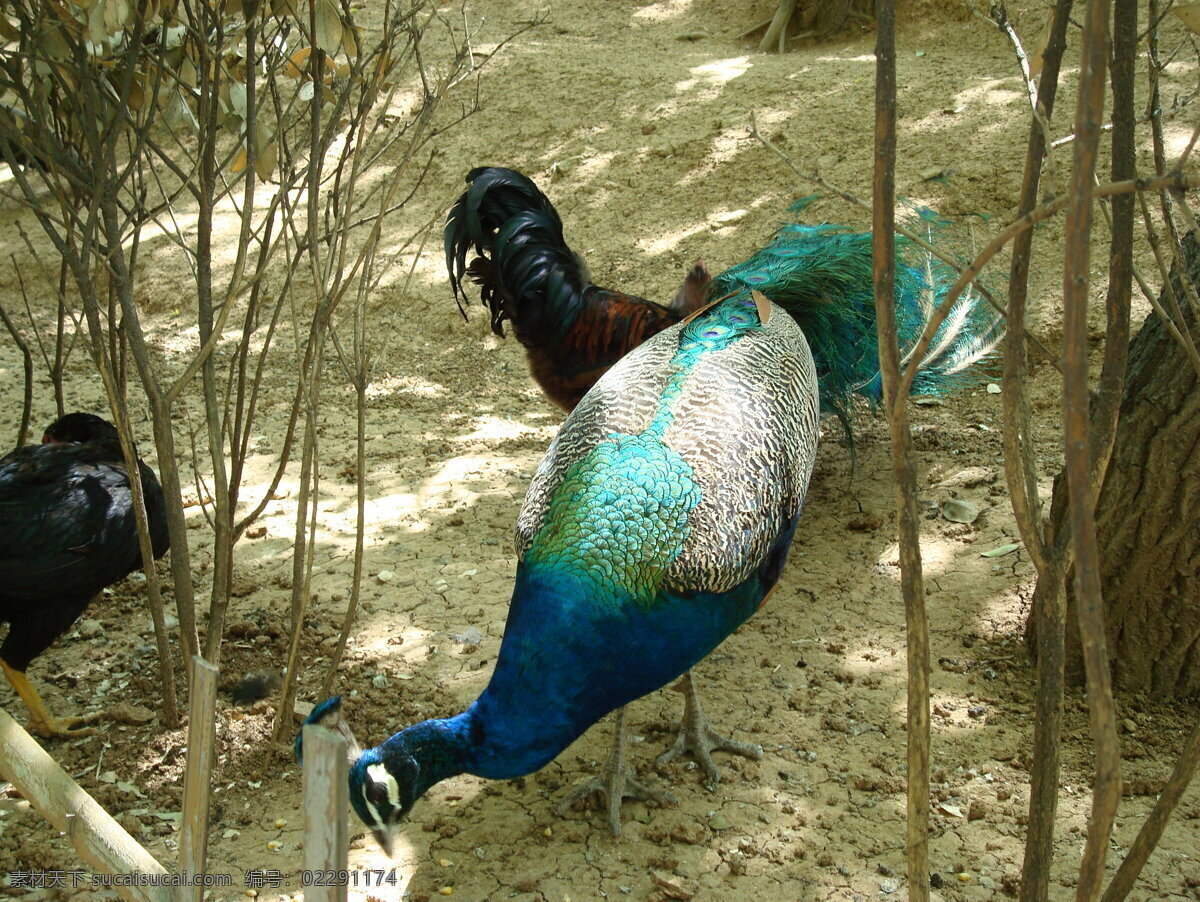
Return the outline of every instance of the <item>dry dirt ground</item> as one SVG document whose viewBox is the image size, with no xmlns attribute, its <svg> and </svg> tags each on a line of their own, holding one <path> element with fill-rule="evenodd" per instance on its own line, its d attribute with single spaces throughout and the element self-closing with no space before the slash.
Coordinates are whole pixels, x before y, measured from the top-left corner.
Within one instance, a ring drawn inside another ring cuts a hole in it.
<svg viewBox="0 0 1200 902">
<path fill-rule="evenodd" d="M 395 884 L 351 890 L 351 898 L 570 900 L 615 899 L 777 900 L 904 897 L 904 626 L 892 515 L 894 496 L 885 426 L 867 414 L 859 424 L 857 473 L 834 425 L 828 426 L 790 563 L 772 602 L 698 667 L 710 716 L 719 727 L 766 748 L 761 762 L 723 757 L 721 783 L 708 786 L 687 762 L 656 769 L 653 759 L 674 734 L 681 696 L 659 691 L 632 706 L 633 762 L 647 780 L 673 784 L 677 807 L 626 803 L 622 836 L 613 839 L 595 811 L 554 814 L 555 801 L 608 753 L 612 725 L 603 722 L 537 775 L 505 783 L 460 777 L 437 786 L 416 807 L 389 862 L 352 817 L 351 867 L 387 869 Z M 665 300 L 696 257 L 717 271 L 748 256 L 811 188 L 749 135 L 750 114 L 799 165 L 864 198 L 870 194 L 874 33 L 865 22 L 784 55 L 760 55 L 741 33 L 767 18 L 774 4 L 687 0 L 525 3 L 473 0 L 466 15 L 483 53 L 540 11 L 546 18 L 491 59 L 479 83 L 482 111 L 442 135 L 427 189 L 391 222 L 398 237 L 447 208 L 471 166 L 502 163 L 526 171 L 548 190 L 596 281 Z M 416 719 L 461 711 L 484 686 L 498 648 L 514 570 L 513 523 L 530 475 L 561 419 L 531 381 L 518 345 L 493 337 L 481 312 L 465 324 L 454 309 L 436 239 L 428 245 L 406 294 L 401 265 L 379 292 L 379 335 L 387 334 L 369 407 L 367 563 L 363 605 L 338 683 L 360 738 L 376 742 Z M 980 556 L 1016 536 L 1002 478 L 999 398 L 981 386 L 938 405 L 915 407 L 923 501 L 923 544 L 933 645 L 933 878 L 941 899 L 989 899 L 1014 888 L 1022 856 L 1031 734 L 1031 667 L 1021 639 L 1032 581 L 1027 555 Z M 1027 104 L 1008 40 L 961 2 L 904 4 L 899 44 L 899 193 L 970 222 L 981 237 L 1013 215 L 1023 153 Z M 210 867 L 235 881 L 212 898 L 242 898 L 245 870 L 277 871 L 284 885 L 258 889 L 259 899 L 298 898 L 301 857 L 300 773 L 288 755 L 269 746 L 272 701 L 242 709 L 220 699 Z M 154 720 L 47 747 L 71 774 L 165 863 L 175 861 L 184 736 Z M 68 712 L 160 703 L 142 585 L 131 580 L 91 607 L 87 626 L 61 639 L 31 670 L 52 706 Z M 353 529 L 351 393 L 331 379 L 324 413 L 321 530 L 301 697 L 312 701 L 348 597 Z M 222 682 L 283 660 L 290 579 L 293 481 L 286 481 L 260 538 L 241 543 Z M 1178 753 L 1196 710 L 1132 697 L 1122 701 L 1125 795 L 1109 859 L 1119 861 Z M 1070 693 L 1053 897 L 1071 897 L 1089 805 L 1090 745 L 1084 697 Z M 1196 898 L 1200 884 L 1200 798 L 1189 793 L 1133 897 Z M 69 845 L 12 792 L 0 800 L 0 871 L 78 868 Z M 1034 289 L 1042 338 L 1057 339 L 1059 224 L 1043 229 Z M 1044 368 L 1035 373 L 1035 408 L 1045 489 L 1059 464 L 1057 378 Z M 159 266 L 143 274 L 151 324 L 168 337 L 184 275 Z M 12 343 L 0 341 L 3 435 L 14 435 L 22 381 Z M 254 495 L 273 460 L 286 405 L 267 404 L 250 483 Z M 101 409 L 98 385 L 77 353 L 68 384 L 68 408 Z M 4 250 L 32 273 L 14 224 L 36 229 L 21 210 L 2 209 Z M 974 501 L 984 512 L 970 527 L 941 520 L 937 508 L 953 496 Z M 805 214 L 864 227 L 864 211 L 827 199 Z M 197 586 L 206 587 L 207 528 L 192 508 Z M 1046 13 L 1032 1 L 1014 14 L 1032 44 Z M 38 384 L 35 423 L 52 419 L 52 395 Z M 294 378 L 285 355 L 267 386 L 285 390 Z M 1195 66 L 1182 57 L 1172 76 L 1187 89 Z M 9 888 L 15 896 L 48 898 L 73 892 Z M 19 704 L 4 685 L 0 705 L 22 717 Z M 2 278 L 6 298 L 18 296 L 12 272 Z"/>
</svg>

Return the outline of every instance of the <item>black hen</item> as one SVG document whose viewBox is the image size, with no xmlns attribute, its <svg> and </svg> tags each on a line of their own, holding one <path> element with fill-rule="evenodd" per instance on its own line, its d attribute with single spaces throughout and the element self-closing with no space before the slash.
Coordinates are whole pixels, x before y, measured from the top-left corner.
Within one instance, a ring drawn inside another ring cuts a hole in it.
<svg viewBox="0 0 1200 902">
<path fill-rule="evenodd" d="M 73 412 L 47 427 L 42 444 L 20 447 L 0 459 L 0 620 L 9 623 L 9 631 L 0 649 L 0 668 L 30 711 L 30 728 L 46 738 L 78 735 L 79 718 L 60 720 L 52 716 L 24 673 L 29 664 L 73 624 L 96 594 L 142 566 L 130 483 L 115 427 L 98 416 Z M 164 498 L 154 471 L 138 461 L 155 559 L 169 549 Z"/>
</svg>

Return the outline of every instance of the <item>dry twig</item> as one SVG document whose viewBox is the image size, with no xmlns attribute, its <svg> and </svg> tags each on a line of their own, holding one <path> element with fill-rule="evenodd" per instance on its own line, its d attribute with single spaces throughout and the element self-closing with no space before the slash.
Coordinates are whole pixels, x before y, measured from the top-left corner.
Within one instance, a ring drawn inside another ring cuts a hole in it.
<svg viewBox="0 0 1200 902">
<path fill-rule="evenodd" d="M 912 441 L 907 415 L 907 394 L 901 375 L 895 304 L 895 194 L 896 122 L 895 13 L 893 0 L 877 0 L 875 163 L 873 183 L 873 228 L 874 284 L 881 376 L 892 443 L 893 466 L 897 485 L 897 515 L 900 537 L 900 558 L 907 638 L 907 820 L 906 856 L 909 899 L 929 899 L 929 819 L 930 763 L 929 638 L 921 560 L 919 496 Z"/>
</svg>

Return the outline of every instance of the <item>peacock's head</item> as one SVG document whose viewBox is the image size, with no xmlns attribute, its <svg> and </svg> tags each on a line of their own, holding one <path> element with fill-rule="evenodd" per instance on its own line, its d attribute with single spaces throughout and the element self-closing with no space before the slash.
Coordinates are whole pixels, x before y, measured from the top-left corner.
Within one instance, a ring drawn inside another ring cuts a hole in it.
<svg viewBox="0 0 1200 902">
<path fill-rule="evenodd" d="M 365 750 L 351 766 L 349 778 L 349 795 L 352 806 L 362 821 L 369 827 L 386 854 L 391 855 L 394 835 L 399 824 L 409 812 L 420 794 L 417 788 L 420 766 L 411 755 L 382 747 Z"/>
<path fill-rule="evenodd" d="M 420 767 L 414 756 L 410 754 L 399 735 L 382 746 L 364 750 L 355 739 L 342 712 L 340 697 L 334 697 L 316 706 L 305 721 L 305 725 L 317 724 L 339 732 L 346 738 L 349 758 L 349 800 L 358 817 L 369 827 L 386 854 L 392 855 L 394 833 L 399 823 L 408 813 L 422 792 L 418 786 Z M 303 732 L 294 743 L 297 762 L 303 765 Z"/>
</svg>

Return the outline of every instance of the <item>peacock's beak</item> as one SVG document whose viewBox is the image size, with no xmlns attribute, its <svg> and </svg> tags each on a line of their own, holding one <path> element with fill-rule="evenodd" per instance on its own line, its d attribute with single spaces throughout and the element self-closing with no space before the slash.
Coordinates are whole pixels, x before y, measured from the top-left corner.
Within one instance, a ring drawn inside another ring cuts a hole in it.
<svg viewBox="0 0 1200 902">
<path fill-rule="evenodd" d="M 393 830 L 390 826 L 382 828 L 372 828 L 372 832 L 380 846 L 385 853 L 389 858 L 393 856 Z"/>
</svg>

